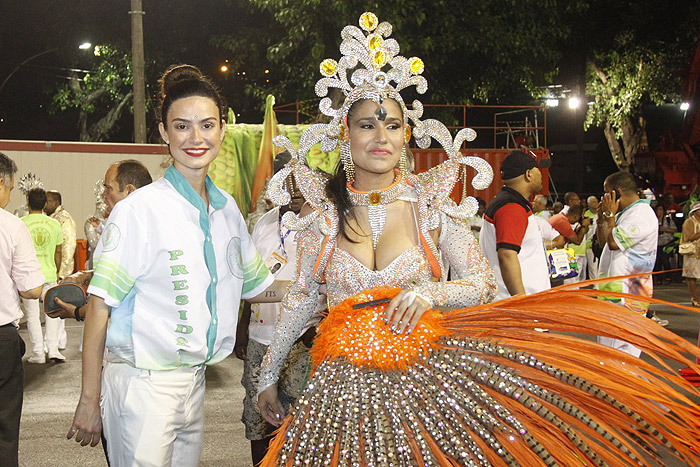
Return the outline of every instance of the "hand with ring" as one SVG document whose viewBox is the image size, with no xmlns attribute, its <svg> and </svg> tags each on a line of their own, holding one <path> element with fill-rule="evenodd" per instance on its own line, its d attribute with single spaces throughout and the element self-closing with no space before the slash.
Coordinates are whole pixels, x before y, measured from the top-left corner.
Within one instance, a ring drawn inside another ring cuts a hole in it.
<svg viewBox="0 0 700 467">
<path fill-rule="evenodd" d="M 386 309 L 385 321 L 395 333 L 399 334 L 403 332 L 410 334 L 415 328 L 421 316 L 431 308 L 431 304 L 419 294 L 413 290 L 403 290 L 392 299 Z"/>
</svg>

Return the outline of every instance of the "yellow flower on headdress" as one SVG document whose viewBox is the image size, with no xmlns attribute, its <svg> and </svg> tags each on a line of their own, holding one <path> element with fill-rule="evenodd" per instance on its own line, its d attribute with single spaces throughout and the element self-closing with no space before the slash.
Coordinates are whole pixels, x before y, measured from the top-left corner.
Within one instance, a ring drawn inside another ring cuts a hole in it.
<svg viewBox="0 0 700 467">
<path fill-rule="evenodd" d="M 387 62 L 386 55 L 384 51 L 380 50 L 376 50 L 373 55 L 373 63 L 376 69 L 378 70 L 382 68 Z"/>
<path fill-rule="evenodd" d="M 328 77 L 332 77 L 336 73 L 338 65 L 336 61 L 332 59 L 326 59 L 320 63 L 320 71 L 323 76 Z"/>
<path fill-rule="evenodd" d="M 373 31 L 377 26 L 378 24 L 378 17 L 373 13 L 369 12 L 365 12 L 360 16 L 359 23 L 360 27 L 366 31 L 369 32 Z"/>
<path fill-rule="evenodd" d="M 408 62 L 410 69 L 411 73 L 415 75 L 421 75 L 424 70 L 424 64 L 422 60 L 420 58 L 416 57 L 411 57 Z"/>
<path fill-rule="evenodd" d="M 367 39 L 368 47 L 372 50 L 377 50 L 383 47 L 384 41 L 384 40 L 380 35 L 376 34 L 372 34 L 367 37 Z"/>
</svg>

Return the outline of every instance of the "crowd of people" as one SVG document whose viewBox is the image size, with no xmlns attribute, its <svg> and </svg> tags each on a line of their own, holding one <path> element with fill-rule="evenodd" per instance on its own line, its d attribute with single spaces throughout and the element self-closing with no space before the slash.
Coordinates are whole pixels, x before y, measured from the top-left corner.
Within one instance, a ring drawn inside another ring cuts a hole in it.
<svg viewBox="0 0 700 467">
<path fill-rule="evenodd" d="M 267 195 L 278 206 L 260 217 L 251 232 L 231 195 L 213 185 L 207 173 L 224 137 L 226 104 L 216 85 L 192 65 L 171 66 L 162 76 L 158 128 L 172 160 L 163 177 L 154 181 L 140 162 L 126 160 L 108 167 L 104 182 L 105 220 L 89 219 L 85 227 L 97 235 L 92 270 L 73 272 L 76 224 L 62 206 L 60 193 L 34 188 L 27 193 L 29 214 L 20 220 L 0 208 L 0 346 L 7 357 L 0 366 L 0 396 L 6 400 L 0 420 L 0 464 L 16 465 L 22 394 L 22 342 L 16 331 L 21 299 L 30 324 L 31 362 L 63 361 L 61 323 L 66 319 L 85 320 L 82 348 L 82 389 L 68 437 L 88 446 L 102 442 L 110 466 L 197 466 L 203 449 L 205 370 L 233 353 L 244 361 L 243 419 L 254 465 L 495 465 L 572 465 L 586 459 L 592 463 L 644 462 L 641 453 L 654 442 L 695 466 L 700 440 L 696 403 L 680 397 L 678 376 L 653 370 L 639 358 L 642 351 L 657 355 L 700 351 L 647 319 L 661 221 L 626 171 L 608 175 L 600 198 L 567 193 L 561 208 L 549 215 L 540 172 L 552 162 L 519 150 L 509 153 L 498 168 L 458 152 L 462 142 L 474 138 L 467 129 L 452 137 L 441 122 L 421 120 L 420 102 L 407 109 L 399 90 L 414 84 L 421 94 L 427 88 L 420 59 L 399 57 L 395 40 L 363 42 L 391 35 L 391 27 L 365 12 L 358 26 L 348 26 L 343 32 L 343 61 L 325 60 L 316 93 L 323 99 L 331 86 L 346 93 L 341 107 L 319 106 L 331 122 L 310 127 L 297 149 L 284 137 L 275 141 L 287 151 L 278 155 Z M 38 298 L 59 281 L 87 285 L 88 303 L 78 307 L 57 299 L 58 310 L 46 317 L 46 352 L 38 329 Z M 457 204 L 448 197 L 465 164 L 476 168 L 475 189 L 485 189 L 497 169 L 505 185 L 490 202 L 468 198 Z M 552 291 L 551 255 L 546 252 L 569 245 L 573 247 L 572 281 L 607 277 L 592 289 L 577 290 L 574 283 Z M 407 147 L 412 138 L 424 144 L 436 139 L 447 153 L 447 161 L 421 175 L 408 170 Z M 319 176 L 304 163 L 307 151 L 319 141 L 325 148 L 339 146 L 341 162 L 334 176 Z M 0 153 L 0 207 L 6 207 L 17 167 L 10 158 Z M 583 341 L 555 331 L 576 331 L 598 336 L 598 343 Z M 699 229 L 690 224 L 682 229 L 687 242 L 700 238 Z M 690 221 L 700 216 L 700 203 L 691 210 Z M 345 69 L 357 67 L 351 81 Z"/>
</svg>

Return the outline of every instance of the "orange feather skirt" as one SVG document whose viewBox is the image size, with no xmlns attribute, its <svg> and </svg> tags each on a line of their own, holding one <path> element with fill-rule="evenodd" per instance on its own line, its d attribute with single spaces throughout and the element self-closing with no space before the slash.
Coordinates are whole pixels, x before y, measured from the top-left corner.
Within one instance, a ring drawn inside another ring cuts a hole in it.
<svg viewBox="0 0 700 467">
<path fill-rule="evenodd" d="M 601 291 L 564 286 L 541 293 L 448 312 L 430 311 L 424 314 L 418 326 L 410 335 L 395 335 L 384 323 L 384 305 L 354 310 L 351 305 L 397 294 L 398 289 L 385 287 L 364 291 L 333 308 L 320 326 L 311 352 L 312 370 L 307 386 L 276 434 L 262 466 L 640 466 L 663 465 L 660 453 L 664 451 L 687 465 L 700 466 L 700 410 L 697 390 L 676 374 L 667 362 L 673 360 L 700 371 L 694 360 L 700 356 L 699 349 L 640 314 L 600 299 Z M 653 357 L 656 366 L 585 338 L 581 334 L 606 336 L 624 339 Z M 534 327 L 550 329 L 548 333 L 536 332 Z M 625 296 L 604 291 L 605 296 Z"/>
</svg>

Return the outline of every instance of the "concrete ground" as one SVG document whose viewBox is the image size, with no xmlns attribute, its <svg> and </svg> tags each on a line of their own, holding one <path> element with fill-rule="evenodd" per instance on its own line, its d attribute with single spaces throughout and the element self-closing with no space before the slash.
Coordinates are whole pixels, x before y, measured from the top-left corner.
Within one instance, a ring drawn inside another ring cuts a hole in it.
<svg viewBox="0 0 700 467">
<path fill-rule="evenodd" d="M 66 434 L 71 425 L 73 413 L 80 393 L 81 373 L 80 353 L 77 349 L 82 330 L 82 324 L 71 320 L 66 322 L 69 341 L 68 347 L 63 353 L 69 360 L 63 364 L 48 363 L 43 365 L 25 363 L 26 380 L 20 442 L 20 465 L 28 467 L 55 467 L 98 466 L 106 465 L 101 447 L 81 447 L 75 442 L 66 440 Z M 240 421 L 243 393 L 240 383 L 243 364 L 233 356 L 221 363 L 207 369 L 204 446 L 201 462 L 201 466 L 222 467 L 246 467 L 251 465 L 249 447 Z M 662 306 L 655 306 L 658 316 L 669 320 L 668 329 L 696 344 L 700 323 L 700 315 L 688 311 Z M 689 294 L 684 284 L 674 284 L 655 287 L 655 297 L 689 306 Z M 666 457 L 668 467 L 681 467 L 682 464 Z M 20 333 L 27 343 L 28 339 L 26 330 L 22 329 Z"/>
</svg>

